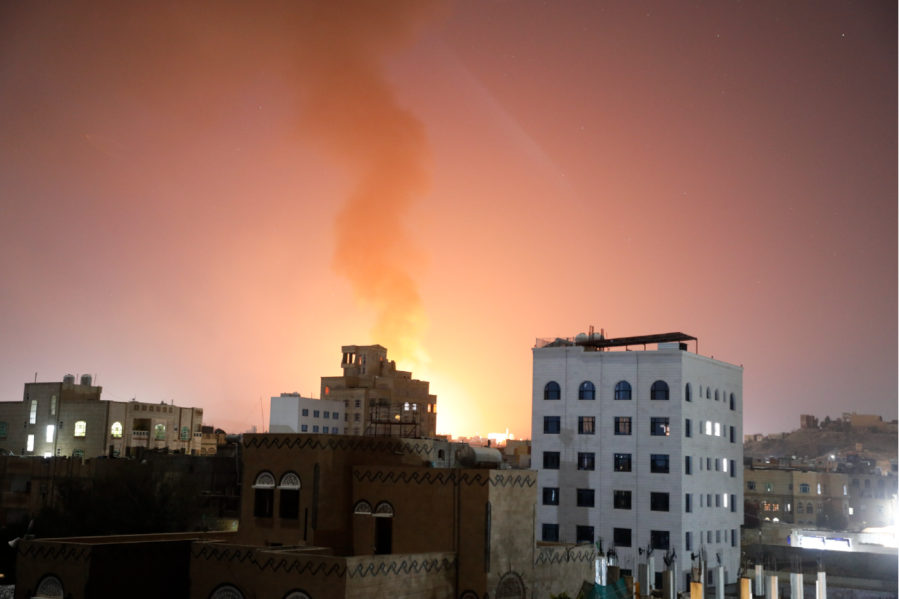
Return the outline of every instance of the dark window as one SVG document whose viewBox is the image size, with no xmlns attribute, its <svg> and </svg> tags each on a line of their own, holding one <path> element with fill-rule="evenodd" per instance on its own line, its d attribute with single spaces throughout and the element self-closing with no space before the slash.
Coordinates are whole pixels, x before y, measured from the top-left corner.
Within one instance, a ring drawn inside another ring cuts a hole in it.
<svg viewBox="0 0 899 599">
<path fill-rule="evenodd" d="M 692 423 L 691 419 L 685 419 L 685 437 L 692 437 Z"/>
<path fill-rule="evenodd" d="M 578 417 L 578 434 L 595 434 L 595 417 Z"/>
<path fill-rule="evenodd" d="M 561 396 L 561 389 L 558 383 L 554 381 L 551 381 L 545 385 L 544 390 L 544 400 L 560 400 Z"/>
<path fill-rule="evenodd" d="M 299 509 L 300 491 L 297 489 L 282 489 L 280 492 L 279 517 L 283 519 L 290 519 L 294 520 L 299 518 Z"/>
<path fill-rule="evenodd" d="M 688 551 L 692 551 L 692 533 L 690 532 L 686 532 L 685 535 L 685 550 Z"/>
<path fill-rule="evenodd" d="M 585 381 L 580 385 L 578 395 L 578 400 L 595 400 L 595 387 L 593 383 L 589 381 Z"/>
<path fill-rule="evenodd" d="M 544 416 L 544 434 L 560 434 L 561 423 L 559 416 Z"/>
<path fill-rule="evenodd" d="M 731 426 L 730 427 L 730 443 L 735 443 L 735 427 Z"/>
<path fill-rule="evenodd" d="M 706 494 L 706 507 L 712 507 L 712 494 Z"/>
<path fill-rule="evenodd" d="M 543 454 L 543 469 L 551 469 L 558 470 L 560 466 L 560 452 L 554 452 L 544 451 Z"/>
<path fill-rule="evenodd" d="M 715 470 L 718 471 L 720 470 L 720 460 L 719 458 L 715 458 L 715 463 L 714 461 L 715 466 Z"/>
<path fill-rule="evenodd" d="M 692 456 L 685 456 L 685 474 L 690 475 L 692 475 Z"/>
<path fill-rule="evenodd" d="M 715 507 L 721 507 L 721 498 L 720 494 L 715 494 Z"/>
<path fill-rule="evenodd" d="M 313 425 L 313 431 L 314 433 L 318 433 L 319 431 L 319 426 L 317 425 Z"/>
<path fill-rule="evenodd" d="M 615 490 L 613 494 L 613 505 L 614 509 L 631 510 L 631 491 Z"/>
<path fill-rule="evenodd" d="M 632 547 L 631 533 L 631 529 L 625 528 L 613 528 L 613 542 L 616 547 Z"/>
<path fill-rule="evenodd" d="M 687 383 L 685 389 L 685 400 L 688 402 L 692 402 L 692 389 L 690 383 Z"/>
<path fill-rule="evenodd" d="M 709 471 L 711 470 L 711 458 L 707 457 L 706 460 L 706 470 Z"/>
<path fill-rule="evenodd" d="M 542 540 L 546 542 L 559 542 L 559 524 L 545 524 L 545 522 L 542 526 Z"/>
<path fill-rule="evenodd" d="M 731 494 L 730 497 L 730 504 L 731 512 L 737 512 L 736 496 L 735 494 Z"/>
<path fill-rule="evenodd" d="M 730 395 L 730 410 L 735 410 L 735 396 L 732 392 Z"/>
<path fill-rule="evenodd" d="M 669 388 L 666 382 L 660 380 L 653 383 L 651 390 L 651 400 L 669 400 Z"/>
<path fill-rule="evenodd" d="M 668 436 L 670 431 L 669 418 L 665 417 L 651 417 L 651 436 Z"/>
<path fill-rule="evenodd" d="M 649 456 L 649 471 L 658 474 L 668 474 L 668 454 L 662 453 L 654 453 Z"/>
<path fill-rule="evenodd" d="M 709 387 L 707 387 L 706 390 L 706 397 L 707 399 L 711 399 L 711 392 Z"/>
<path fill-rule="evenodd" d="M 688 493 L 686 494 L 685 495 L 685 512 L 687 513 L 691 513 L 692 511 L 692 495 Z"/>
<path fill-rule="evenodd" d="M 320 414 L 319 410 L 314 410 L 313 413 L 313 417 L 317 418 L 321 415 Z"/>
<path fill-rule="evenodd" d="M 614 456 L 614 470 L 618 472 L 631 472 L 631 454 L 617 453 Z"/>
<path fill-rule="evenodd" d="M 716 544 L 720 544 L 721 542 L 721 532 L 720 530 L 716 530 L 715 533 L 715 540 Z"/>
<path fill-rule="evenodd" d="M 669 512 L 669 493 L 653 492 L 652 491 L 650 499 L 650 507 L 651 511 L 656 511 Z"/>
<path fill-rule="evenodd" d="M 666 454 L 651 454 L 651 473 L 669 473 L 669 456 Z"/>
<path fill-rule="evenodd" d="M 583 543 L 594 543 L 594 527 L 590 526 L 585 526 L 577 525 L 576 528 L 576 543 L 580 544 Z"/>
<path fill-rule="evenodd" d="M 669 531 L 659 531 L 651 530 L 651 548 L 655 550 L 663 550 L 667 551 L 669 548 Z"/>
<path fill-rule="evenodd" d="M 730 460 L 730 477 L 736 477 L 735 460 Z"/>
<path fill-rule="evenodd" d="M 595 453 L 591 452 L 578 452 L 578 458 L 577 465 L 579 470 L 591 471 L 595 470 Z"/>
<path fill-rule="evenodd" d="M 543 505 L 552 505 L 559 506 L 559 488 L 549 487 L 543 487 Z"/>
<path fill-rule="evenodd" d="M 309 410 L 307 409 L 303 409 L 302 412 L 302 416 L 308 416 L 309 414 Z"/>
<path fill-rule="evenodd" d="M 615 435 L 631 435 L 631 417 L 615 417 Z"/>
<path fill-rule="evenodd" d="M 255 491 L 254 517 L 261 518 L 269 518 L 273 517 L 274 489 L 268 488 L 257 488 Z"/>
<path fill-rule="evenodd" d="M 626 381 L 621 381 L 615 385 L 615 389 L 614 400 L 631 400 L 631 385 Z"/>
<path fill-rule="evenodd" d="M 737 544 L 737 540 L 736 529 L 731 529 L 731 546 L 736 548 Z"/>
<path fill-rule="evenodd" d="M 717 389 L 715 392 L 714 399 L 715 401 L 719 401 L 719 392 Z"/>
<path fill-rule="evenodd" d="M 595 493 L 593 489 L 577 489 L 577 507 L 595 507 Z"/>
</svg>

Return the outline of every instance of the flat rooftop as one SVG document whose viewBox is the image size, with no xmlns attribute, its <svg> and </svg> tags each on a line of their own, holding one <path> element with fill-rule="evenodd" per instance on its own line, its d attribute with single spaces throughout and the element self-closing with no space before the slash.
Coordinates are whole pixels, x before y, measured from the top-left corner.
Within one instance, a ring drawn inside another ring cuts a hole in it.
<svg viewBox="0 0 899 599">
<path fill-rule="evenodd" d="M 583 333 L 575 337 L 537 338 L 534 348 L 538 349 L 548 347 L 580 346 L 602 350 L 615 347 L 643 346 L 644 350 L 648 344 L 669 343 L 686 343 L 690 341 L 696 342 L 696 350 L 698 354 L 698 338 L 679 332 L 660 334 L 613 338 L 606 338 L 600 333 L 587 334 Z"/>
</svg>

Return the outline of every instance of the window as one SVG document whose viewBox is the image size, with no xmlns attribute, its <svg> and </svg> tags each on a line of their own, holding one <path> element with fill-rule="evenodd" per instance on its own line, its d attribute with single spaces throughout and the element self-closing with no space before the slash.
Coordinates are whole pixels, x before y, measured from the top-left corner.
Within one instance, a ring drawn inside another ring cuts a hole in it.
<svg viewBox="0 0 899 599">
<path fill-rule="evenodd" d="M 330 412 L 328 411 L 324 411 L 323 414 L 323 418 L 328 419 L 330 418 Z M 409 405 L 407 404 L 406 404 L 407 406 Z"/>
<path fill-rule="evenodd" d="M 666 454 L 651 454 L 651 473 L 669 473 L 669 456 Z"/>
<path fill-rule="evenodd" d="M 274 490 L 274 478 L 269 473 L 263 473 L 257 479 L 257 483 L 254 487 L 254 517 L 259 518 L 273 518 Z M 271 480 L 271 485 L 260 485 L 258 480 L 267 474 Z"/>
<path fill-rule="evenodd" d="M 756 483 L 753 481 L 747 481 L 747 489 L 750 490 L 755 490 L 756 488 Z"/>
<path fill-rule="evenodd" d="M 8 435 L 8 423 L 4 422 L 0 422 L 0 438 L 6 438 Z"/>
<path fill-rule="evenodd" d="M 632 499 L 631 491 L 615 490 L 613 493 L 613 505 L 614 509 L 630 510 L 632 504 L 631 497 Z"/>
<path fill-rule="evenodd" d="M 714 425 L 714 435 L 717 436 L 721 436 L 721 424 L 716 422 Z"/>
<path fill-rule="evenodd" d="M 699 496 L 700 500 L 700 504 L 699 507 L 704 507 L 704 494 L 701 494 L 700 492 Z"/>
<path fill-rule="evenodd" d="M 692 391 L 690 383 L 687 383 L 685 387 L 685 400 L 688 402 L 692 402 Z"/>
<path fill-rule="evenodd" d="M 301 432 L 308 432 L 308 425 L 303 424 L 302 426 L 301 424 Z"/>
<path fill-rule="evenodd" d="M 685 474 L 690 475 L 692 475 L 692 456 L 685 456 Z"/>
<path fill-rule="evenodd" d="M 356 413 L 352 416 L 354 416 L 354 422 L 360 422 L 361 420 L 361 415 L 358 413 Z"/>
<path fill-rule="evenodd" d="M 689 438 L 692 437 L 692 423 L 691 419 L 685 419 L 685 437 Z"/>
<path fill-rule="evenodd" d="M 651 436 L 668 436 L 670 431 L 669 418 L 665 417 L 651 417 Z"/>
<path fill-rule="evenodd" d="M 652 491 L 650 499 L 650 507 L 651 511 L 669 512 L 669 493 L 653 492 Z"/>
<path fill-rule="evenodd" d="M 712 540 L 712 531 L 710 530 L 706 532 L 707 538 L 707 543 L 711 544 Z"/>
<path fill-rule="evenodd" d="M 693 510 L 692 509 L 692 494 L 686 493 L 685 496 L 685 512 L 690 514 Z"/>
<path fill-rule="evenodd" d="M 730 460 L 730 477 L 736 477 L 736 475 L 735 460 Z"/>
<path fill-rule="evenodd" d="M 692 533 L 690 532 L 686 532 L 685 535 L 685 550 L 688 551 L 692 551 Z"/>
<path fill-rule="evenodd" d="M 356 399 L 354 402 L 354 407 L 356 408 L 360 408 L 361 406 L 361 401 L 360 399 Z"/>
<path fill-rule="evenodd" d="M 55 415 L 56 413 L 57 399 L 55 395 L 52 395 L 51 398 L 50 411 L 50 415 Z"/>
<path fill-rule="evenodd" d="M 729 406 L 731 411 L 735 410 L 735 396 L 732 392 L 730 395 L 730 404 Z"/>
<path fill-rule="evenodd" d="M 544 434 L 560 434 L 560 416 L 544 416 Z"/>
<path fill-rule="evenodd" d="M 588 526 L 576 525 L 576 543 L 580 544 L 583 543 L 594 543 L 594 527 Z"/>
<path fill-rule="evenodd" d="M 559 488 L 555 487 L 543 487 L 543 505 L 547 505 L 558 506 L 559 502 L 560 495 Z"/>
<path fill-rule="evenodd" d="M 165 440 L 166 436 L 166 429 L 165 424 L 157 424 L 155 428 L 155 440 Z M 76 430 L 77 428 L 77 422 L 76 424 Z"/>
<path fill-rule="evenodd" d="M 736 494 L 731 494 L 730 497 L 730 508 L 731 512 L 736 512 L 737 510 L 736 498 Z"/>
<path fill-rule="evenodd" d="M 808 514 L 812 514 L 816 511 L 811 503 L 807 503 L 806 506 L 806 513 Z"/>
<path fill-rule="evenodd" d="M 630 528 L 613 528 L 613 542 L 616 547 L 632 547 L 632 533 Z"/>
<path fill-rule="evenodd" d="M 578 434 L 595 434 L 595 417 L 578 417 Z"/>
<path fill-rule="evenodd" d="M 654 382 L 651 388 L 650 400 L 669 400 L 669 388 L 666 382 L 660 380 L 655 382 Z"/>
<path fill-rule="evenodd" d="M 720 460 L 719 458 L 715 458 L 714 464 L 715 466 L 715 470 L 718 471 L 720 470 Z"/>
<path fill-rule="evenodd" d="M 810 485 L 805 483 L 801 483 L 799 491 L 803 494 L 807 494 L 810 493 Z"/>
<path fill-rule="evenodd" d="M 52 443 L 54 438 L 55 426 L 53 425 L 47 425 L 46 430 L 46 442 L 48 443 Z"/>
<path fill-rule="evenodd" d="M 578 399 L 581 400 L 595 400 L 595 387 L 593 383 L 589 381 L 585 381 L 579 386 Z"/>
<path fill-rule="evenodd" d="M 307 417 L 309 416 L 309 409 L 302 409 L 302 416 Z"/>
<path fill-rule="evenodd" d="M 190 431 L 188 427 L 186 426 L 182 426 L 180 435 L 181 441 L 189 441 L 190 439 Z"/>
<path fill-rule="evenodd" d="M 735 428 L 734 426 L 730 426 L 730 432 L 729 439 L 730 443 L 735 443 Z"/>
<path fill-rule="evenodd" d="M 577 489 L 577 507 L 595 507 L 595 491 L 592 489 Z"/>
<path fill-rule="evenodd" d="M 561 400 L 561 389 L 558 383 L 554 381 L 550 381 L 545 385 L 544 390 L 544 400 Z"/>
<path fill-rule="evenodd" d="M 559 542 L 559 524 L 548 524 L 544 523 L 542 526 L 542 541 L 547 542 Z"/>
<path fill-rule="evenodd" d="M 591 471 L 595 470 L 595 453 L 591 452 L 578 452 L 578 460 L 577 462 L 578 470 L 587 471 Z"/>
<path fill-rule="evenodd" d="M 736 529 L 731 529 L 731 546 L 736 548 L 737 544 L 737 540 Z"/>
<path fill-rule="evenodd" d="M 560 466 L 560 452 L 552 452 L 544 451 L 543 454 L 543 469 L 549 469 L 558 470 Z"/>
<path fill-rule="evenodd" d="M 615 388 L 614 399 L 617 400 L 631 400 L 631 385 L 626 381 L 621 381 L 616 384 Z"/>
<path fill-rule="evenodd" d="M 313 413 L 313 417 L 318 418 L 320 417 L 320 411 L 318 410 L 314 410 Z"/>
<path fill-rule="evenodd" d="M 631 454 L 627 453 L 615 453 L 614 456 L 614 470 L 617 472 L 631 472 Z"/>
<path fill-rule="evenodd" d="M 822 494 L 822 485 L 821 483 L 817 483 L 817 494 L 820 495 Z"/>
<path fill-rule="evenodd" d="M 319 433 L 319 426 L 317 425 L 313 425 L 313 433 Z"/>
<path fill-rule="evenodd" d="M 37 400 L 31 400 L 31 405 L 29 421 L 30 424 L 36 424 L 37 408 Z"/>
<path fill-rule="evenodd" d="M 667 551 L 669 548 L 669 531 L 661 531 L 651 530 L 651 548 L 655 550 L 663 550 Z"/>
<path fill-rule="evenodd" d="M 705 424 L 705 434 L 708 435 L 712 435 L 712 422 L 710 421 L 706 421 Z"/>
<path fill-rule="evenodd" d="M 344 415 L 344 420 L 346 423 L 349 419 L 349 415 L 350 414 L 346 413 Z"/>
<path fill-rule="evenodd" d="M 716 389 L 714 396 L 714 399 L 715 401 L 719 401 L 719 391 Z"/>
<path fill-rule="evenodd" d="M 720 544 L 721 542 L 721 531 L 716 529 L 715 534 L 716 543 Z"/>
<path fill-rule="evenodd" d="M 715 494 L 715 507 L 721 507 L 721 495 L 719 494 Z"/>
<path fill-rule="evenodd" d="M 706 494 L 706 507 L 712 507 L 712 494 Z"/>
<path fill-rule="evenodd" d="M 615 417 L 615 435 L 631 435 L 631 417 Z"/>
<path fill-rule="evenodd" d="M 86 421 L 79 421 L 75 423 L 74 432 L 74 437 L 86 437 Z"/>
<path fill-rule="evenodd" d="M 726 459 L 721 459 L 721 463 L 723 471 L 726 472 L 728 471 L 728 460 Z M 717 465 L 717 461 L 716 459 L 716 463 Z"/>
<path fill-rule="evenodd" d="M 797 513 L 802 514 L 804 513 L 804 507 L 802 503 L 800 501 L 797 505 Z"/>
<path fill-rule="evenodd" d="M 706 397 L 707 399 L 711 399 L 711 392 L 709 387 L 707 387 L 706 390 Z"/>
<path fill-rule="evenodd" d="M 871 484 L 871 483 L 870 479 L 866 479 L 864 482 L 864 487 L 866 488 L 870 488 Z"/>
<path fill-rule="evenodd" d="M 329 427 L 325 426 L 326 427 L 322 427 L 322 431 L 324 434 L 328 434 L 329 432 Z"/>
<path fill-rule="evenodd" d="M 280 493 L 279 510 L 279 517 L 283 519 L 296 520 L 299 518 L 300 482 L 299 476 L 292 472 L 284 475 L 278 488 Z"/>
</svg>

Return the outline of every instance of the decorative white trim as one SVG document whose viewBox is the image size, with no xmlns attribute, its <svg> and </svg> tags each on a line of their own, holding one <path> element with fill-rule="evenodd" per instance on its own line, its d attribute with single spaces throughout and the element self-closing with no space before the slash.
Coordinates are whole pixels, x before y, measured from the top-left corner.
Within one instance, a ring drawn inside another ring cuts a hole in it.
<svg viewBox="0 0 899 599">
<path fill-rule="evenodd" d="M 218 588 L 209 599 L 244 599 L 244 597 L 240 590 L 233 586 L 227 585 Z"/>
<path fill-rule="evenodd" d="M 289 472 L 282 477 L 280 484 L 278 487 L 280 489 L 295 490 L 299 490 L 301 487 L 301 482 L 299 477 L 296 473 Z"/>
<path fill-rule="evenodd" d="M 36 592 L 36 597 L 41 599 L 45 598 L 49 599 L 62 598 L 64 597 L 64 590 L 62 584 L 59 579 L 53 576 L 46 576 L 40 583 Z"/>
<path fill-rule="evenodd" d="M 376 507 L 374 511 L 373 515 L 377 517 L 394 517 L 394 512 L 393 508 L 391 504 L 387 502 L 380 502 Z"/>
<path fill-rule="evenodd" d="M 275 478 L 271 473 L 267 472 L 261 472 L 257 477 L 254 485 L 252 485 L 252 488 L 271 489 L 275 488 Z"/>
<path fill-rule="evenodd" d="M 357 503 L 354 509 L 354 514 L 363 515 L 372 515 L 372 507 L 368 502 L 363 500 Z"/>
</svg>

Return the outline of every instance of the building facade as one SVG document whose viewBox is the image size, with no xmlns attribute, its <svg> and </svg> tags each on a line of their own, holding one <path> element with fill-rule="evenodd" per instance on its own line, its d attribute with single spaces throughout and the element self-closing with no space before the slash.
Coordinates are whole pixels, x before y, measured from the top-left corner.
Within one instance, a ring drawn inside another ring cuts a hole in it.
<svg viewBox="0 0 899 599">
<path fill-rule="evenodd" d="M 605 547 L 614 546 L 624 573 L 636 570 L 641 548 L 651 547 L 658 552 L 677 551 L 678 590 L 689 589 L 690 555 L 704 548 L 712 564 L 718 554 L 728 573 L 728 583 L 735 580 L 740 560 L 739 531 L 743 520 L 742 467 L 742 368 L 685 351 L 685 344 L 659 342 L 657 351 L 609 351 L 617 342 L 604 339 L 594 346 L 584 345 L 578 339 L 539 342 L 533 350 L 532 468 L 539 472 L 537 535 L 541 540 L 582 543 L 603 539 Z M 641 345 L 680 334 L 635 338 Z M 655 562 L 659 573 L 663 567 L 661 558 Z"/>
<path fill-rule="evenodd" d="M 335 377 L 321 377 L 321 400 L 340 402 L 344 404 L 347 434 L 351 435 L 431 438 L 436 436 L 437 396 L 429 393 L 429 382 L 412 378 L 411 372 L 397 370 L 395 362 L 387 360 L 387 349 L 379 345 L 365 346 L 342 346 L 343 356 L 341 366 L 344 375 Z"/>
<path fill-rule="evenodd" d="M 48 457 L 60 456 L 83 457 L 96 457 L 102 455 L 124 456 L 137 447 L 156 449 L 166 448 L 187 453 L 197 453 L 202 444 L 202 408 L 184 408 L 165 403 L 123 402 L 101 400 L 102 387 L 92 385 L 91 375 L 84 375 L 77 385 L 71 375 L 67 375 L 62 382 L 25 384 L 22 402 L 0 402 L 0 447 L 16 455 Z"/>
<path fill-rule="evenodd" d="M 846 529 L 850 515 L 849 494 L 849 479 L 845 474 L 823 470 L 798 469 L 773 466 L 759 466 L 752 464 L 744 470 L 744 496 L 746 504 L 746 525 L 754 528 L 765 522 L 777 522 L 818 526 L 840 529 Z"/>
<path fill-rule="evenodd" d="M 346 434 L 348 434 L 349 424 L 344 403 L 340 402 L 324 402 L 318 399 L 301 397 L 298 393 L 283 393 L 278 397 L 272 397 L 270 408 L 270 423 L 269 428 L 272 433 Z"/>
</svg>

